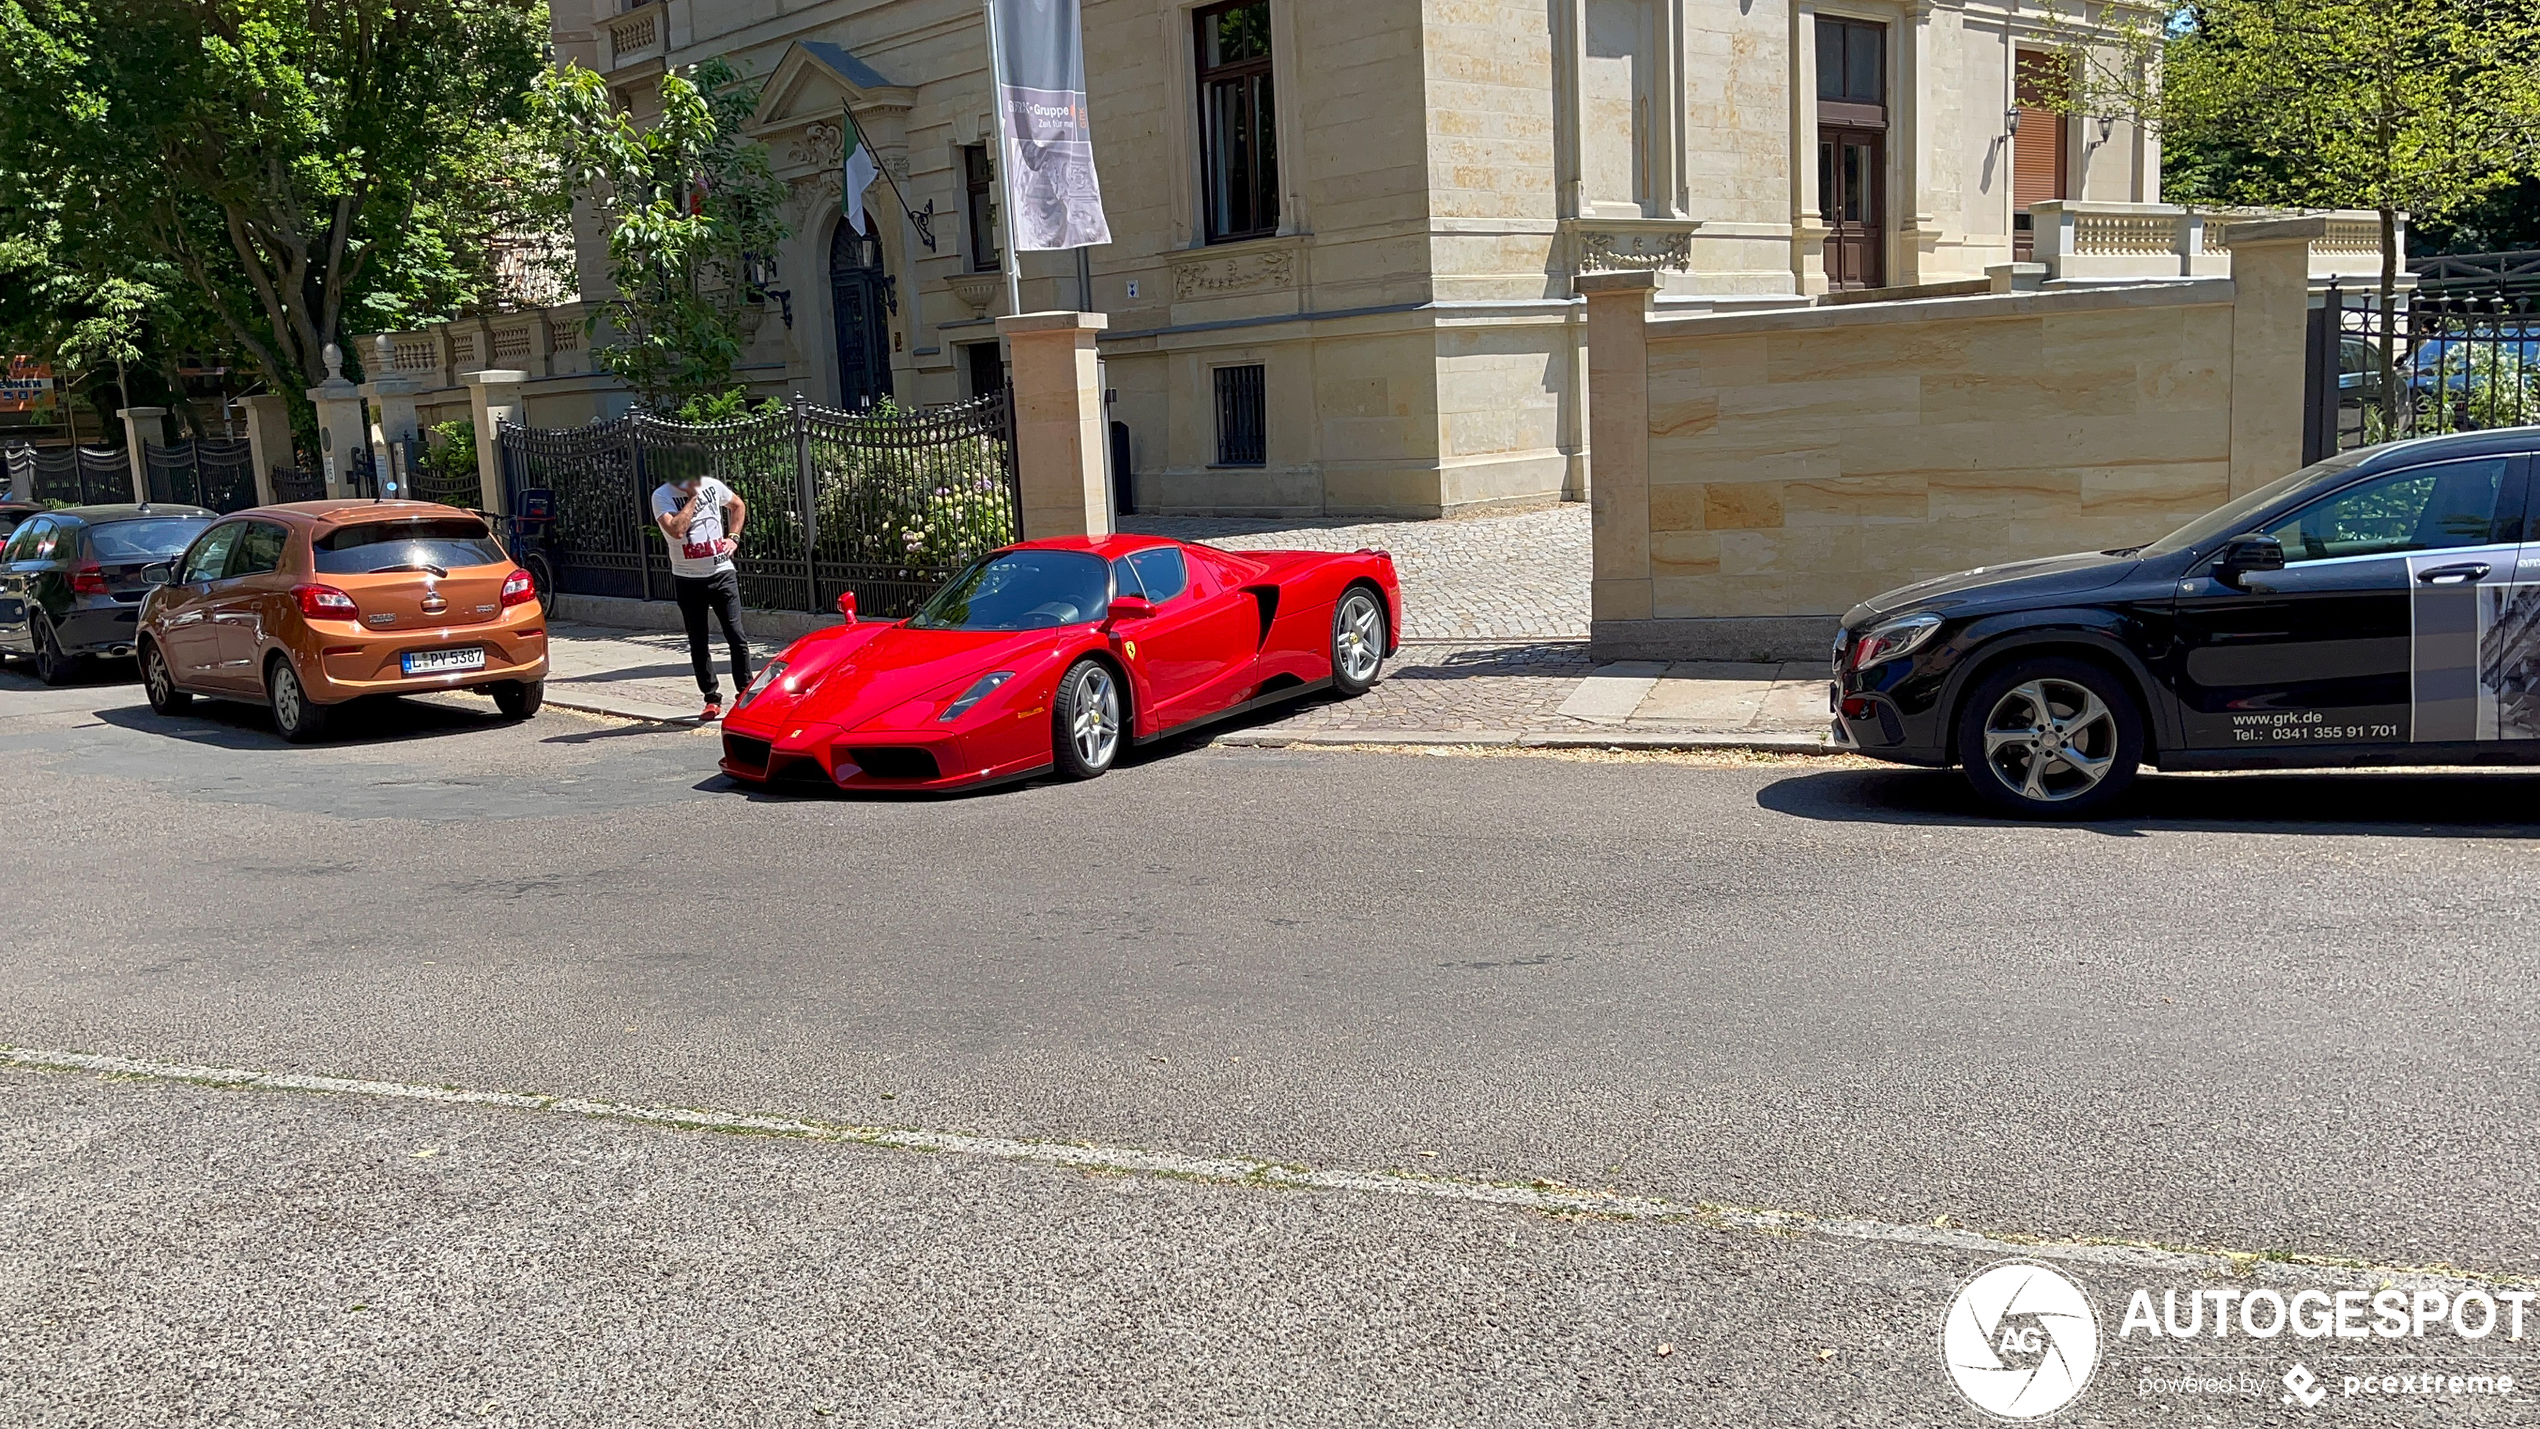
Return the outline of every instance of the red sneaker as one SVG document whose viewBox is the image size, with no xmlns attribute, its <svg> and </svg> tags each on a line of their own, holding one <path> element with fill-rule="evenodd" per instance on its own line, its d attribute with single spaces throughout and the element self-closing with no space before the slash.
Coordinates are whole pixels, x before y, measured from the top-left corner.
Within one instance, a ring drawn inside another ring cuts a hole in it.
<svg viewBox="0 0 2540 1429">
<path fill-rule="evenodd" d="M 708 701 L 704 706 L 699 719 L 699 723 L 710 723 L 720 721 L 724 708 L 719 700 L 717 701 Z"/>
</svg>

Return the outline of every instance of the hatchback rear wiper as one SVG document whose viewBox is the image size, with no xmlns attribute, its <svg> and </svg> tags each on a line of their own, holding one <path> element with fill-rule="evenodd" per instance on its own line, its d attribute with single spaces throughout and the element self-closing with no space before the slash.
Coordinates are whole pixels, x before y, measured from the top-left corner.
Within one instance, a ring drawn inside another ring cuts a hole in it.
<svg viewBox="0 0 2540 1429">
<path fill-rule="evenodd" d="M 449 573 L 445 568 L 428 563 L 401 563 L 375 568 L 368 573 L 375 574 L 402 571 L 419 571 L 428 573 L 437 578 L 447 578 Z"/>
</svg>

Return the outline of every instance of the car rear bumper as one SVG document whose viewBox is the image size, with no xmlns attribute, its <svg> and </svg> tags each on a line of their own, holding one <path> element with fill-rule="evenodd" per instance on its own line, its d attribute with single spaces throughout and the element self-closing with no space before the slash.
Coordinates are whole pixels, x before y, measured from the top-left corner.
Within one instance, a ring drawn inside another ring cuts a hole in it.
<svg viewBox="0 0 2540 1429">
<path fill-rule="evenodd" d="M 133 654 L 138 630 L 139 603 L 126 604 L 107 597 L 84 598 L 55 625 L 55 636 L 65 654 L 83 655 L 128 656 Z"/>
<path fill-rule="evenodd" d="M 796 735 L 778 739 L 772 731 L 726 725 L 719 768 L 732 778 L 764 788 L 835 788 L 853 791 L 940 792 L 974 788 L 1045 771 L 1052 762 L 1046 751 L 997 760 L 976 758 L 975 737 L 958 734 L 831 734 L 822 730 L 809 739 Z"/>
<path fill-rule="evenodd" d="M 544 622 L 532 605 L 530 617 L 472 626 L 390 633 L 368 631 L 346 624 L 311 625 L 309 632 L 317 649 L 315 660 L 296 650 L 294 662 L 310 699 L 327 705 L 373 695 L 410 694 L 511 682 L 535 682 L 546 678 L 548 663 Z M 404 675 L 402 659 L 407 652 L 461 649 L 482 648 L 485 662 L 478 668 Z"/>
</svg>

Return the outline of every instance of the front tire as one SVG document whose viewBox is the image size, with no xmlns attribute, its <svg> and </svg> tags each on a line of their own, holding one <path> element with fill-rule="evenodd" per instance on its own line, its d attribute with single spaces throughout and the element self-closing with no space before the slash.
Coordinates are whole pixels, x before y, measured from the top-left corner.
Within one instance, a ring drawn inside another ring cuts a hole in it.
<svg viewBox="0 0 2540 1429">
<path fill-rule="evenodd" d="M 287 658 L 276 655 L 268 666 L 266 684 L 269 704 L 278 733 L 289 743 L 308 743 L 320 738 L 327 728 L 329 711 L 309 699 L 302 683 Z"/>
<path fill-rule="evenodd" d="M 177 715 L 191 704 L 193 696 L 175 685 L 166 659 L 154 641 L 145 641 L 142 646 L 140 665 L 147 698 L 154 712 L 161 715 Z"/>
<path fill-rule="evenodd" d="M 543 680 L 537 681 L 508 681 L 493 685 L 489 691 L 503 718 L 514 721 L 526 720 L 536 715 L 543 703 Z"/>
<path fill-rule="evenodd" d="M 2136 778 L 2143 746 L 2144 716 L 2127 682 L 2102 666 L 2071 658 L 2050 657 L 2016 662 L 1990 675 L 1972 692 L 1958 715 L 1957 748 L 1964 775 L 1980 797 L 2000 811 L 2027 818 L 2084 818 L 2093 816 L 2120 796 Z"/>
<path fill-rule="evenodd" d="M 1377 594 L 1360 585 L 1346 590 L 1334 609 L 1331 657 L 1332 678 L 1335 689 L 1345 697 L 1361 696 L 1375 684 L 1387 645 L 1386 615 Z"/>
<path fill-rule="evenodd" d="M 1085 657 L 1071 666 L 1061 680 L 1053 707 L 1053 766 L 1058 774 L 1070 780 L 1088 780 L 1104 774 L 1116 760 L 1127 731 L 1125 696 L 1116 673 L 1103 661 Z"/>
</svg>

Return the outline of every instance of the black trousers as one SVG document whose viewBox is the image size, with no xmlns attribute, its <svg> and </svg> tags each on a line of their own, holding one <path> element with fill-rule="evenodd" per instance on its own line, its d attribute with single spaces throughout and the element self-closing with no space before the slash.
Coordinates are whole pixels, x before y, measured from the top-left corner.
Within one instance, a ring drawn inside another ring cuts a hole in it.
<svg viewBox="0 0 2540 1429">
<path fill-rule="evenodd" d="M 720 691 L 709 643 L 707 620 L 710 609 L 719 620 L 728 646 L 737 691 L 747 692 L 752 675 L 749 648 L 741 617 L 740 588 L 736 571 L 725 571 L 709 577 L 674 577 L 674 584 L 689 642 L 693 668 L 699 688 L 707 701 L 720 702 Z"/>
</svg>

